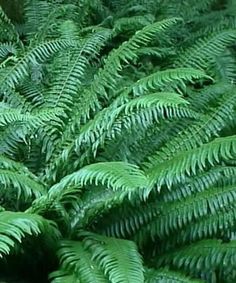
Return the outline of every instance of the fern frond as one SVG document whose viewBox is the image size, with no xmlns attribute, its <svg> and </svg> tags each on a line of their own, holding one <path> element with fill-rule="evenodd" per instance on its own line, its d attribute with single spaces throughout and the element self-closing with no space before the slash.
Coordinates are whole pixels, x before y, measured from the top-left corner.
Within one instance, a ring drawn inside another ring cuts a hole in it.
<svg viewBox="0 0 236 283">
<path fill-rule="evenodd" d="M 172 84 L 173 83 L 179 83 L 183 86 L 185 86 L 184 82 L 186 81 L 189 82 L 193 82 L 194 79 L 209 78 L 207 79 L 211 78 L 208 76 L 203 72 L 199 70 L 188 68 L 175 68 L 177 69 L 172 69 L 168 70 L 160 71 L 143 78 L 136 82 L 132 88 L 134 95 L 141 95 L 148 91 L 156 90 L 161 88 L 162 87 L 168 86 Z"/>
<path fill-rule="evenodd" d="M 199 121 L 196 123 L 192 123 L 186 127 L 188 129 L 181 129 L 175 136 L 165 143 L 165 145 L 157 152 L 152 154 L 149 160 L 152 160 L 153 156 L 157 163 L 158 159 L 160 163 L 167 160 L 171 158 L 176 154 L 178 154 L 178 152 L 196 148 L 203 144 L 212 140 L 212 138 L 217 137 L 219 132 L 227 126 L 232 120 L 234 116 L 234 106 L 236 102 L 236 96 L 234 92 L 228 91 L 219 102 L 219 106 L 215 108 L 208 114 L 199 116 Z M 174 129 L 171 130 L 174 131 Z"/>
<path fill-rule="evenodd" d="M 144 225 L 136 235 L 136 239 L 143 239 L 148 230 L 150 235 L 153 240 L 157 237 L 163 239 L 167 236 L 171 234 L 176 233 L 185 227 L 196 221 L 200 222 L 200 218 L 207 217 L 210 215 L 216 214 L 219 210 L 224 208 L 226 209 L 235 202 L 236 196 L 236 185 L 220 188 L 213 188 L 207 189 L 203 192 L 195 194 L 194 198 L 190 197 L 182 201 L 178 201 L 170 203 L 163 204 L 159 204 L 159 208 L 156 213 L 158 216 L 154 218 L 148 223 L 146 227 Z M 211 225 L 208 228 L 210 231 Z M 200 231 L 197 232 L 201 233 Z"/>
<path fill-rule="evenodd" d="M 229 98 L 233 96 L 234 96 L 234 86 L 231 84 L 220 81 L 220 82 L 217 83 L 203 88 L 204 89 L 199 92 L 193 92 L 188 99 L 188 100 L 195 111 L 201 112 L 205 113 L 205 112 L 209 107 L 209 105 L 214 105 L 214 103 L 219 101 L 219 105 L 220 104 L 228 105 L 227 97 Z M 231 104 L 234 104 L 234 100 L 232 100 Z M 229 94 L 229 96 L 226 95 Z M 221 95 L 224 94 L 223 96 Z M 220 108 L 219 111 L 220 113 Z"/>
<path fill-rule="evenodd" d="M 236 247 L 235 241 L 231 241 L 228 243 L 224 243 L 219 240 L 204 240 L 192 244 L 188 246 L 181 248 L 174 252 L 167 254 L 158 258 L 158 265 L 167 264 L 171 264 L 178 268 L 182 268 L 188 271 L 195 270 L 195 273 L 204 271 L 206 272 L 216 268 L 222 268 L 222 262 L 224 266 L 231 267 L 235 265 L 235 259 L 234 255 Z"/>
<path fill-rule="evenodd" d="M 172 18 L 174 19 L 169 19 L 149 25 L 138 31 L 127 41 L 121 44 L 119 48 L 110 52 L 108 56 L 105 61 L 104 68 L 100 69 L 89 89 L 85 91 L 84 95 L 85 101 L 82 106 L 86 115 L 85 118 L 89 113 L 90 109 L 94 109 L 97 101 L 97 97 L 106 97 L 107 95 L 105 88 L 112 89 L 114 90 L 117 84 L 117 78 L 119 78 L 119 72 L 123 69 L 122 64 L 127 64 L 138 57 L 136 53 L 140 47 L 144 47 L 159 33 L 164 31 L 174 24 L 180 20 L 176 18 Z M 87 102 L 89 97 L 89 103 Z"/>
<path fill-rule="evenodd" d="M 229 45 L 234 43 L 236 39 L 236 35 L 235 30 L 226 30 L 210 36 L 210 37 L 205 39 L 201 39 L 198 41 L 191 47 L 178 56 L 178 60 L 176 62 L 176 66 L 191 67 L 199 69 L 206 69 L 209 63 L 213 60 L 215 56 L 220 55 L 225 49 Z"/>
<path fill-rule="evenodd" d="M 1 41 L 5 40 L 6 41 L 11 41 L 16 40 L 18 43 L 19 39 L 19 36 L 17 32 L 16 31 L 15 27 L 4 11 L 0 5 L 0 22 L 1 28 L 0 35 Z"/>
<path fill-rule="evenodd" d="M 183 229 L 175 236 L 175 240 L 177 244 L 189 243 L 195 241 L 201 240 L 205 238 L 226 237 L 230 238 L 235 229 L 236 213 L 236 209 L 234 204 L 224 207 L 219 210 L 214 214 L 208 215 L 201 218 L 194 223 L 187 226 Z"/>
<path fill-rule="evenodd" d="M 26 25 L 25 26 L 26 33 L 30 36 L 35 36 L 43 40 L 43 37 L 39 37 L 37 33 L 41 31 L 45 33 L 45 29 L 48 23 L 49 19 L 49 15 L 54 21 L 55 10 L 57 11 L 58 10 L 58 6 L 55 8 L 52 4 L 48 2 L 36 1 L 35 0 L 31 1 L 27 0 L 28 3 L 26 3 L 25 8 Z"/>
<path fill-rule="evenodd" d="M 135 244 L 130 241 L 106 237 L 90 233 L 82 233 L 85 235 L 85 239 L 83 241 L 85 245 L 90 251 L 92 254 L 92 258 L 104 271 L 108 275 L 109 279 L 112 283 L 135 282 L 144 282 L 143 268 L 142 263 L 141 257 L 138 252 Z"/>
<path fill-rule="evenodd" d="M 162 120 L 167 118 L 171 119 L 174 118 L 178 119 L 184 117 L 195 118 L 196 114 L 186 107 L 187 101 L 182 98 L 177 94 L 173 93 L 166 93 L 156 93 L 133 99 L 127 102 L 128 98 L 115 101 L 109 107 L 105 108 L 96 115 L 88 123 L 81 127 L 79 135 L 71 142 L 67 143 L 62 152 L 58 150 L 58 154 L 54 156 L 52 164 L 54 168 L 56 164 L 61 164 L 70 158 L 71 153 L 74 149 L 79 155 L 84 154 L 84 158 L 97 155 L 98 148 L 108 142 L 114 141 L 116 139 L 122 134 L 124 130 L 134 131 L 136 129 L 141 130 L 155 123 L 161 123 Z M 48 175 L 53 176 L 52 172 L 53 168 L 50 165 Z M 81 165 L 83 165 L 83 160 L 81 157 Z M 90 147 L 88 151 L 88 143 Z"/>
<path fill-rule="evenodd" d="M 144 56 L 151 56 L 159 58 L 163 58 L 167 56 L 173 52 L 171 49 L 164 49 L 157 47 L 143 47 L 138 50 L 137 54 L 139 57 Z"/>
<path fill-rule="evenodd" d="M 221 186 L 224 180 L 225 183 L 228 179 L 232 180 L 232 176 L 236 173 L 235 172 L 233 167 L 222 166 L 218 166 L 218 167 L 213 168 L 208 171 L 198 175 L 194 177 L 187 178 L 185 183 L 183 183 L 175 187 L 172 187 L 171 191 L 164 191 L 160 198 L 166 202 L 169 201 L 180 200 L 196 193 L 196 192 L 200 192 L 205 190 L 206 189 L 218 185 L 216 186 Z"/>
<path fill-rule="evenodd" d="M 118 190 L 123 190 L 127 195 L 131 196 L 132 193 L 139 193 L 142 195 L 144 189 L 147 187 L 147 180 L 145 176 L 141 170 L 135 165 L 130 164 L 123 162 L 101 162 L 99 163 L 95 163 L 84 167 L 78 171 L 67 176 L 62 179 L 59 183 L 54 185 L 50 190 L 49 193 L 55 194 L 58 189 L 60 191 L 66 188 L 72 186 L 82 187 L 88 184 L 94 183 L 96 185 L 100 184 L 108 187 L 115 191 Z"/>
<path fill-rule="evenodd" d="M 175 93 L 166 93 L 156 93 L 131 100 L 116 108 L 116 102 L 96 115 L 93 120 L 86 124 L 82 127 L 79 136 L 75 139 L 76 149 L 80 149 L 83 144 L 92 144 L 92 149 L 95 154 L 99 144 L 103 144 L 106 137 L 109 139 L 113 139 L 121 133 L 122 133 L 122 128 L 126 129 L 139 126 L 146 127 L 154 122 L 159 122 L 159 119 L 179 117 L 194 117 L 194 113 L 191 113 L 185 106 L 188 102 Z"/>
<path fill-rule="evenodd" d="M 80 84 L 90 60 L 96 56 L 109 38 L 111 34 L 110 30 L 104 29 L 99 32 L 93 34 L 82 42 L 82 46 L 79 48 L 73 49 L 70 54 L 67 66 L 62 70 L 60 65 L 59 76 L 56 76 L 56 80 L 52 84 L 52 88 L 47 95 L 46 102 L 47 107 L 60 107 L 63 109 L 67 110 L 71 108 L 73 102 L 77 96 L 79 89 Z M 62 58 L 63 63 L 64 62 L 64 58 Z"/>
<path fill-rule="evenodd" d="M 1 89 L 8 88 L 6 87 L 14 88 L 14 86 L 18 84 L 27 76 L 30 63 L 34 63 L 36 61 L 42 62 L 43 61 L 57 52 L 66 48 L 70 47 L 75 44 L 74 43 L 70 41 L 62 40 L 53 40 L 55 41 L 50 41 L 39 45 L 34 48 L 26 53 L 23 57 L 19 59 L 17 63 L 13 66 L 1 77 L 0 78 Z"/>
<path fill-rule="evenodd" d="M 58 256 L 60 260 L 61 265 L 64 270 L 72 272 L 79 282 L 89 283 L 92 282 L 104 283 L 108 283 L 106 276 L 98 266 L 96 262 L 92 258 L 92 254 L 88 251 L 83 243 L 78 241 L 65 241 L 61 243 L 60 248 L 58 252 Z"/>
<path fill-rule="evenodd" d="M 216 77 L 217 79 L 225 81 L 231 83 L 231 84 L 235 82 L 236 76 L 235 64 L 235 60 L 232 54 L 227 49 L 224 53 L 219 56 L 217 56 L 209 67 L 209 73 L 212 73 L 212 76 Z"/>
<path fill-rule="evenodd" d="M 33 197 L 31 196 L 39 197 L 43 195 L 46 191 L 44 186 L 36 181 L 22 174 L 8 170 L 1 170 L 0 168 L 0 183 L 3 187 L 1 193 L 4 196 L 4 192 L 3 188 L 5 188 L 5 190 L 12 190 L 12 198 L 14 198 L 15 193 L 16 195 L 15 200 L 19 200 L 19 199 L 22 195 L 25 200 Z"/>
<path fill-rule="evenodd" d="M 0 63 L 3 64 L 2 62 L 10 55 L 13 56 L 11 55 L 16 55 L 16 48 L 14 44 L 10 43 L 1 43 L 0 46 Z"/>
<path fill-rule="evenodd" d="M 47 209 L 51 210 L 58 202 L 62 201 L 65 196 L 70 193 L 75 191 L 84 186 L 89 185 L 93 183 L 97 186 L 100 185 L 107 187 L 113 191 L 122 193 L 117 197 L 121 200 L 127 196 L 130 198 L 133 194 L 142 198 L 146 198 L 150 191 L 148 186 L 148 182 L 146 177 L 140 169 L 135 165 L 130 164 L 123 162 L 101 162 L 97 163 L 91 164 L 82 168 L 78 171 L 66 176 L 58 183 L 52 186 L 47 194 L 35 200 L 31 207 L 26 211 L 30 213 L 34 212 L 38 213 Z"/>
<path fill-rule="evenodd" d="M 195 174 L 197 170 L 203 170 L 208 164 L 212 166 L 215 164 L 220 162 L 220 159 L 231 159 L 235 156 L 236 152 L 236 140 L 235 136 L 231 136 L 223 138 L 218 138 L 211 142 L 195 149 L 190 150 L 181 152 L 171 159 L 165 162 L 160 163 L 155 166 L 155 158 L 153 158 L 152 162 L 152 167 L 148 172 L 150 179 L 151 183 L 157 183 L 159 189 L 163 183 L 167 184 L 167 186 L 171 186 L 174 182 L 183 180 L 186 175 Z"/>
</svg>

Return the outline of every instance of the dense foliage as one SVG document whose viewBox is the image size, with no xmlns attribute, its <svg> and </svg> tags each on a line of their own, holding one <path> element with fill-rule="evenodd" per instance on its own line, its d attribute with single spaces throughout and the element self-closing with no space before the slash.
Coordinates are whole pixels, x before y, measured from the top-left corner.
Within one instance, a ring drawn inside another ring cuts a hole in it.
<svg viewBox="0 0 236 283">
<path fill-rule="evenodd" d="M 18 2 L 2 1 L 0 12 L 0 133 L 0 199 L 1 203 L 0 222 L 0 279 L 4 282 L 91 283 L 117 283 L 194 282 L 225 283 L 236 282 L 236 108 L 236 89 L 234 85 L 236 77 L 236 2 L 232 0 L 103 0 L 27 0 Z M 17 16 L 12 10 L 19 10 Z"/>
</svg>

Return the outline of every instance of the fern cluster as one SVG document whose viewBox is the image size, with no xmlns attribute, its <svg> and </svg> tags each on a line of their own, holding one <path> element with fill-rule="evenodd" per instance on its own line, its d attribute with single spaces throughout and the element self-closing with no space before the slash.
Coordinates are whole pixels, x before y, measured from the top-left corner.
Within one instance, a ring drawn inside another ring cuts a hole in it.
<svg viewBox="0 0 236 283">
<path fill-rule="evenodd" d="M 19 17 L 12 15 L 10 4 L 3 1 L 0 10 L 0 209 L 0 281 L 9 282 L 96 283 L 126 283 L 185 282 L 232 283 L 236 281 L 236 176 L 236 48 L 236 6 L 234 0 L 132 0 L 128 1 L 120 0 L 26 0 L 21 2 Z"/>
</svg>

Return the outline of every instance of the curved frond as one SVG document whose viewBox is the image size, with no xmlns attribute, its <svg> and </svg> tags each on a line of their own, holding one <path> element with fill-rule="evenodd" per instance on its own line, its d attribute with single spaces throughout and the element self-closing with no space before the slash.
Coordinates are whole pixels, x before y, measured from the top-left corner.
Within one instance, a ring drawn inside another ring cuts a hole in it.
<svg viewBox="0 0 236 283">
<path fill-rule="evenodd" d="M 159 89 L 162 87 L 168 86 L 169 87 L 172 83 L 175 88 L 175 86 L 173 83 L 178 83 L 182 86 L 185 86 L 184 82 L 186 81 L 189 82 L 193 82 L 194 79 L 209 78 L 207 79 L 211 78 L 208 76 L 203 72 L 199 70 L 188 68 L 178 68 L 174 69 L 171 69 L 157 72 L 141 79 L 135 83 L 133 87 L 132 87 L 134 95 L 141 95 L 148 91 Z"/>
<path fill-rule="evenodd" d="M 124 193 L 130 196 L 133 193 L 141 194 L 144 193 L 143 190 L 147 188 L 147 180 L 145 176 L 141 170 L 135 165 L 130 164 L 123 162 L 101 162 L 99 163 L 91 164 L 82 168 L 82 169 L 63 178 L 59 183 L 54 185 L 50 190 L 49 193 L 55 194 L 58 189 L 59 191 L 71 186 L 75 186 L 79 187 L 94 183 L 96 185 L 101 184 L 110 188 L 115 191 L 120 189 L 124 191 Z"/>
</svg>

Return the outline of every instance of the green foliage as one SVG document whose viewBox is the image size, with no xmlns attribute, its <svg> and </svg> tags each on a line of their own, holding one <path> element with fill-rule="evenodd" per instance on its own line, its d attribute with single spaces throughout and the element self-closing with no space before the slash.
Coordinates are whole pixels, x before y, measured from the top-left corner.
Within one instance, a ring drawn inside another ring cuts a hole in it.
<svg viewBox="0 0 236 283">
<path fill-rule="evenodd" d="M 6 1 L 0 1 L 0 218 L 0 281 L 17 282 L 90 283 L 127 283 L 186 282 L 232 283 L 236 281 L 235 262 L 236 204 L 236 92 L 235 87 L 236 63 L 236 6 L 233 0 L 171 0 L 167 1 L 137 0 L 82 0 L 26 0 L 11 7 Z M 18 15 L 12 15 L 18 6 L 20 10 Z"/>
</svg>

